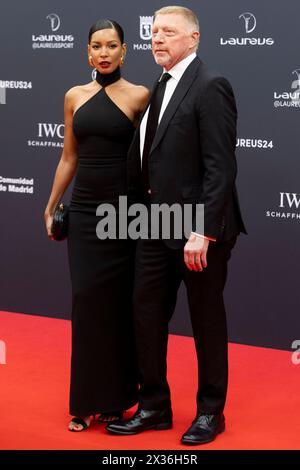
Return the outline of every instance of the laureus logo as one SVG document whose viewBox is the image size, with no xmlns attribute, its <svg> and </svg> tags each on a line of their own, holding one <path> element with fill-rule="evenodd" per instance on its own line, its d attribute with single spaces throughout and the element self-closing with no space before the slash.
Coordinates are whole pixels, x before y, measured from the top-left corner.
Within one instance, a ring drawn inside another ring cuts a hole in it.
<svg viewBox="0 0 300 470">
<path fill-rule="evenodd" d="M 71 34 L 62 34 L 57 32 L 61 25 L 61 21 L 59 16 L 54 13 L 46 15 L 46 19 L 50 22 L 51 34 L 32 34 L 32 49 L 72 49 L 74 45 L 74 36 Z"/>
<path fill-rule="evenodd" d="M 300 90 L 300 69 L 297 69 L 293 71 L 292 74 L 295 74 L 297 76 L 297 80 L 292 83 L 292 88 L 299 88 Z"/>
<path fill-rule="evenodd" d="M 265 45 L 269 46 L 274 44 L 274 38 L 258 37 L 252 37 L 246 36 L 248 37 L 238 37 L 220 38 L 220 45 L 225 46 L 265 46 Z M 249 12 L 245 12 L 241 14 L 237 17 L 241 20 L 243 20 L 246 34 L 248 35 L 253 32 L 256 28 L 257 22 L 256 18 L 254 14 Z"/>
<path fill-rule="evenodd" d="M 256 20 L 255 16 L 252 13 L 248 12 L 244 12 L 246 13 L 242 13 L 239 17 L 239 19 L 243 18 L 245 22 L 245 29 L 247 34 L 253 32 L 256 27 Z"/>
<path fill-rule="evenodd" d="M 248 148 L 263 149 L 267 149 L 265 150 L 272 149 L 274 148 L 273 140 L 262 139 L 252 138 L 238 138 L 237 140 L 236 147 L 242 149 Z"/>
<path fill-rule="evenodd" d="M 47 15 L 46 19 L 50 20 L 50 24 L 52 32 L 54 32 L 58 30 L 60 26 L 60 19 L 58 15 L 54 13 L 50 13 L 52 14 Z"/>
<path fill-rule="evenodd" d="M 296 77 L 296 80 L 293 80 L 291 84 L 291 90 L 287 91 L 279 91 L 281 92 L 275 91 L 274 94 L 274 107 L 281 107 L 300 108 L 300 68 L 293 70 L 292 75 Z"/>
</svg>

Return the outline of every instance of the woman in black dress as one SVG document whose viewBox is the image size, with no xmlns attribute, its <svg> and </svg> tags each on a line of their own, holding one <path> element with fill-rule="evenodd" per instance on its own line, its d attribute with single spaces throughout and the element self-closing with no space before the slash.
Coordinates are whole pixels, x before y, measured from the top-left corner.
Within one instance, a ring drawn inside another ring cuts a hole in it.
<svg viewBox="0 0 300 470">
<path fill-rule="evenodd" d="M 57 168 L 49 201 L 45 213 L 47 231 L 50 238 L 53 212 L 76 173 L 69 212 L 68 252 L 72 286 L 72 345 L 70 403 L 70 414 L 74 416 L 69 425 L 70 431 L 82 431 L 90 425 L 90 416 L 100 413 L 99 421 L 106 422 L 119 418 L 123 411 L 137 403 L 137 383 L 131 301 L 133 279 L 134 243 L 130 240 L 107 239 L 101 240 L 97 237 L 96 228 L 99 218 L 96 214 L 96 209 L 100 203 L 111 203 L 117 208 L 119 195 L 126 195 L 126 155 L 134 133 L 134 124 L 145 107 L 149 93 L 145 87 L 133 85 L 121 77 L 120 70 L 126 51 L 122 29 L 115 21 L 100 20 L 90 29 L 88 49 L 89 64 L 97 69 L 96 80 L 86 85 L 74 87 L 67 92 L 65 98 L 65 126 L 64 149 Z"/>
</svg>

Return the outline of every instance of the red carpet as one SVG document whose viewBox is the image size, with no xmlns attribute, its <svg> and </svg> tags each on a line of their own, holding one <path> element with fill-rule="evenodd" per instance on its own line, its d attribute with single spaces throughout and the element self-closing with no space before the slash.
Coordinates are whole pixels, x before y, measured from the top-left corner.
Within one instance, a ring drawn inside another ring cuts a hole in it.
<svg viewBox="0 0 300 470">
<path fill-rule="evenodd" d="M 66 321 L 26 315 L 0 312 L 0 339 L 6 343 L 6 364 L 0 364 L 1 385 L 0 392 L 1 413 L 0 426 L 0 449 L 14 450 L 19 449 L 135 449 L 170 449 L 193 450 L 179 444 L 179 439 L 195 414 L 196 365 L 192 338 L 171 336 L 169 346 L 169 380 L 172 388 L 174 427 L 171 431 L 149 431 L 137 436 L 123 437 L 108 435 L 103 426 L 95 424 L 85 432 L 71 433 L 67 430 L 70 342 L 70 323 Z M 230 370 L 229 393 L 226 409 L 227 431 L 218 437 L 214 442 L 201 447 L 201 449 L 300 449 L 300 366 L 292 365 L 290 352 L 230 344 Z"/>
</svg>

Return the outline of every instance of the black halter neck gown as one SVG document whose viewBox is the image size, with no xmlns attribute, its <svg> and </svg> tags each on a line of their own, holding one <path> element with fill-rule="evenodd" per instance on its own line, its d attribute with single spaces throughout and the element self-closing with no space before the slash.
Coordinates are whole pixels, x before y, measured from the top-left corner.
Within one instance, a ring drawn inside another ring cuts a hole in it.
<svg viewBox="0 0 300 470">
<path fill-rule="evenodd" d="M 78 166 L 70 206 L 68 249 L 72 288 L 72 345 L 70 403 L 70 414 L 80 416 L 127 409 L 137 402 L 137 385 L 132 310 L 131 303 L 133 279 L 134 244 L 131 240 L 98 240 L 96 233 L 96 226 L 100 219 L 96 214 L 96 208 L 101 203 L 117 204 L 119 196 L 126 194 L 126 156 L 134 131 L 132 122 L 109 96 L 103 87 L 74 113 L 73 130 L 78 142 Z"/>
</svg>

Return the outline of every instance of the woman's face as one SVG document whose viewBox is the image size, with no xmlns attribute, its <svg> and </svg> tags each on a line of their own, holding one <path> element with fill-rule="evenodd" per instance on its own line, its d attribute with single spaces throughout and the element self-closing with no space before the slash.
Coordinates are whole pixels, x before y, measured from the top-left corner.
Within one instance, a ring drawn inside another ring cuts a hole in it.
<svg viewBox="0 0 300 470">
<path fill-rule="evenodd" d="M 93 33 L 88 47 L 88 54 L 92 59 L 91 61 L 93 65 L 100 73 L 107 74 L 113 72 L 120 64 L 121 57 L 125 55 L 126 48 L 125 44 L 122 45 L 119 37 L 115 29 L 103 29 L 97 31 Z"/>
</svg>

